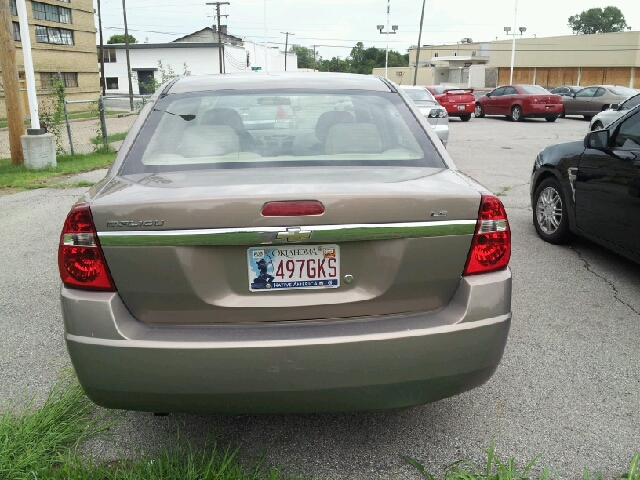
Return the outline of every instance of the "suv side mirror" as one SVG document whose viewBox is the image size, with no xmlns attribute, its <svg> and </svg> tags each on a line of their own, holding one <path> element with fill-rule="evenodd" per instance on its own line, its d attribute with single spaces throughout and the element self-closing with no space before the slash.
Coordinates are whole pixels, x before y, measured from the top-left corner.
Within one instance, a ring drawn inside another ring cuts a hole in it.
<svg viewBox="0 0 640 480">
<path fill-rule="evenodd" d="M 610 131 L 607 129 L 602 129 L 600 130 L 596 130 L 589 133 L 585 136 L 584 143 L 585 148 L 589 148 L 599 150 L 606 150 L 609 148 L 610 140 Z"/>
</svg>

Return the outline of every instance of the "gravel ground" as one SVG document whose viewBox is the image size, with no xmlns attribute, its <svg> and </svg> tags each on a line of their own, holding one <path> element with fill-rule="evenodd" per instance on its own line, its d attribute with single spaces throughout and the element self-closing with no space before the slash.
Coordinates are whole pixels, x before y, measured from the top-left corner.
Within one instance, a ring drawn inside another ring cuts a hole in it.
<svg viewBox="0 0 640 480">
<path fill-rule="evenodd" d="M 176 432 L 197 445 L 213 433 L 220 443 L 232 442 L 243 447 L 242 459 L 251 459 L 263 451 L 266 463 L 314 478 L 349 479 L 419 478 L 400 456 L 411 455 L 436 473 L 458 458 L 482 459 L 481 450 L 495 440 L 498 454 L 514 456 L 522 463 L 541 453 L 540 463 L 547 465 L 562 478 L 581 478 L 583 469 L 602 470 L 607 479 L 624 471 L 634 451 L 640 450 L 638 415 L 640 408 L 640 266 L 582 239 L 569 246 L 553 246 L 538 239 L 532 226 L 528 184 L 533 158 L 542 147 L 556 142 L 583 138 L 588 123 L 575 119 L 560 119 L 553 124 L 538 119 L 516 124 L 497 118 L 484 118 L 465 123 L 452 119 L 449 151 L 460 168 L 495 192 L 501 192 L 512 225 L 514 290 L 512 330 L 502 363 L 491 381 L 476 390 L 433 404 L 396 412 L 343 414 L 258 416 L 173 415 L 165 418 L 130 411 L 115 429 L 117 441 L 99 441 L 86 446 L 87 450 L 105 459 L 170 445 Z M 36 395 L 36 402 L 41 402 L 61 369 L 69 364 L 63 341 L 57 293 L 56 249 L 62 220 L 82 189 L 55 190 L 45 189 L 0 196 L 0 326 L 0 407 L 5 407 L 28 394 Z"/>
</svg>

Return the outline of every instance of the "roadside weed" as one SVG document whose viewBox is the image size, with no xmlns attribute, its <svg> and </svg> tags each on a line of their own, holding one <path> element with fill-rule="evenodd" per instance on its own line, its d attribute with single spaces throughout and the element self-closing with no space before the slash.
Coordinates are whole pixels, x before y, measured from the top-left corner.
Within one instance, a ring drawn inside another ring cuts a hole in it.
<svg viewBox="0 0 640 480">
<path fill-rule="evenodd" d="M 5 479 L 41 478 L 40 474 L 78 443 L 107 429 L 110 425 L 107 420 L 109 413 L 96 415 L 95 406 L 84 394 L 81 388 L 70 373 L 65 373 L 62 379 L 52 388 L 48 397 L 43 406 L 35 411 L 32 407 L 32 402 L 28 403 L 27 408 L 19 414 L 8 410 L 0 415 L 0 478 Z"/>
<path fill-rule="evenodd" d="M 495 454 L 495 447 L 493 441 L 489 448 L 484 451 L 487 456 L 486 463 L 480 466 L 470 461 L 462 460 L 457 461 L 447 466 L 441 479 L 442 480 L 551 480 L 551 476 L 549 468 L 545 466 L 537 477 L 533 477 L 532 469 L 541 455 L 537 456 L 527 463 L 523 470 L 517 469 L 515 457 L 511 457 L 506 461 L 501 461 Z M 636 453 L 631 462 L 628 473 L 622 475 L 616 480 L 640 480 L 640 453 Z M 431 475 L 419 461 L 407 456 L 402 458 L 419 471 L 429 480 L 439 480 L 437 476 Z M 591 475 L 586 468 L 583 473 L 583 480 L 603 480 L 601 471 Z"/>
</svg>

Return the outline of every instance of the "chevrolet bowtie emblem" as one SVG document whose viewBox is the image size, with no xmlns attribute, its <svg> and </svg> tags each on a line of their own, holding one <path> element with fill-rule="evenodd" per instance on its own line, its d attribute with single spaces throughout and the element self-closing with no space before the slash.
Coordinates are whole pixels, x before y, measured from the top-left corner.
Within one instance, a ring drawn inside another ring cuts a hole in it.
<svg viewBox="0 0 640 480">
<path fill-rule="evenodd" d="M 307 239 L 311 237 L 312 231 L 302 230 L 297 227 L 292 228 L 287 228 L 287 232 L 277 232 L 276 239 L 284 240 L 285 238 L 289 242 L 299 242 L 304 239 Z"/>
</svg>

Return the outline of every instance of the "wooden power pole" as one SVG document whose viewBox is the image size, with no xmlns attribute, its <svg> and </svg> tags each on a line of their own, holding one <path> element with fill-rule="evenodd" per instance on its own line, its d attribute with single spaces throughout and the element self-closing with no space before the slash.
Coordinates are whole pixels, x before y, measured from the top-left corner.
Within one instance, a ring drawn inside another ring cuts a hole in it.
<svg viewBox="0 0 640 480">
<path fill-rule="evenodd" d="M 127 66 L 128 82 L 129 93 L 130 107 L 130 111 L 134 110 L 133 96 L 132 75 L 130 63 L 129 40 L 128 27 L 126 15 L 126 11 L 125 0 L 122 0 L 123 15 L 125 32 L 125 45 Z"/>
<path fill-rule="evenodd" d="M 281 32 L 281 33 L 286 35 L 285 46 L 285 56 L 284 69 L 286 73 L 287 67 L 287 63 L 288 43 L 288 39 L 289 35 L 294 35 L 296 34 L 286 31 L 288 32 Z"/>
<path fill-rule="evenodd" d="M 99 34 L 100 44 L 99 48 L 100 64 L 100 75 L 102 91 L 102 95 L 105 96 L 106 94 L 106 82 L 104 74 L 104 44 L 102 24 L 101 17 L 101 0 L 97 0 L 97 8 L 99 27 Z"/>
<path fill-rule="evenodd" d="M 21 140 L 21 136 L 25 134 L 25 130 L 16 60 L 16 49 L 13 34 L 13 26 L 9 6 L 9 2 L 2 0 L 0 4 L 0 46 L 0 66 L 4 91 L 9 133 L 9 140 L 12 164 L 17 165 L 25 163 Z"/>
<path fill-rule="evenodd" d="M 414 74 L 413 85 L 415 86 L 417 82 L 417 76 L 419 65 L 420 52 L 421 44 L 421 37 L 422 33 L 424 16 L 425 4 L 426 0 L 423 0 L 422 10 L 420 22 L 420 25 L 418 41 L 416 57 L 416 64 Z"/>
<path fill-rule="evenodd" d="M 219 61 L 219 71 L 221 75 L 223 72 L 223 50 L 221 38 L 221 16 L 220 9 L 221 5 L 229 5 L 229 2 L 207 2 L 207 5 L 216 5 L 217 29 L 218 39 Z"/>
</svg>

